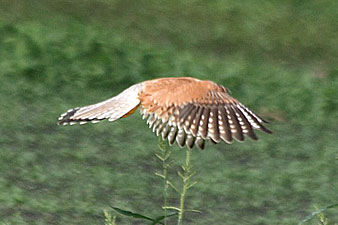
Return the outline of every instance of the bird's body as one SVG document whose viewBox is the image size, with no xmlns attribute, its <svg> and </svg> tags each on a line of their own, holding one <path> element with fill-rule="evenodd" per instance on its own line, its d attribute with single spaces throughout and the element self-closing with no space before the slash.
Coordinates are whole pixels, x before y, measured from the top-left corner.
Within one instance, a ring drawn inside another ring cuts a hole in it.
<svg viewBox="0 0 338 225">
<path fill-rule="evenodd" d="M 78 123 L 83 124 L 89 122 L 98 122 L 105 119 L 112 121 L 129 116 L 140 106 L 140 111 L 144 118 L 148 118 L 147 122 L 152 129 L 157 135 L 161 135 L 163 139 L 168 139 L 171 145 L 176 141 L 180 147 L 187 145 L 188 149 L 196 145 L 203 150 L 206 138 L 217 144 L 221 139 L 230 144 L 233 139 L 243 142 L 245 135 L 253 139 L 258 139 L 254 132 L 254 129 L 259 129 L 268 133 L 272 133 L 261 124 L 266 122 L 235 99 L 231 97 L 227 89 L 211 81 L 204 81 L 188 77 L 179 77 L 177 78 L 163 78 L 146 81 L 133 85 L 118 95 L 105 101 L 92 105 L 71 109 L 67 112 L 61 115 L 58 124 L 71 125 Z"/>
</svg>

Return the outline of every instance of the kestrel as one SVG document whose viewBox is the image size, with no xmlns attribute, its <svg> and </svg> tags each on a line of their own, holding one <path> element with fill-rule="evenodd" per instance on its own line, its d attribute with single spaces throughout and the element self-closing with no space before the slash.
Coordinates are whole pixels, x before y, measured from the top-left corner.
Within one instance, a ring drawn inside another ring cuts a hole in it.
<svg viewBox="0 0 338 225">
<path fill-rule="evenodd" d="M 74 108 L 61 115 L 58 120 L 58 124 L 62 125 L 84 124 L 88 122 L 96 123 L 102 120 L 114 121 L 118 119 L 127 117 L 134 113 L 136 109 L 140 106 L 140 111 L 144 119 L 148 118 L 147 123 L 152 130 L 157 136 L 161 135 L 163 139 L 168 139 L 170 146 L 176 141 L 180 147 L 187 146 L 190 150 L 194 145 L 203 150 L 205 145 L 205 140 L 209 140 L 214 143 L 218 143 L 222 140 L 231 144 L 234 138 L 238 141 L 243 141 L 246 135 L 255 140 L 259 139 L 254 132 L 254 128 L 271 134 L 271 131 L 262 125 L 267 122 L 235 99 L 231 97 L 228 89 L 211 81 L 205 80 L 200 80 L 188 77 L 178 77 L 176 78 L 163 78 L 146 81 L 133 85 L 116 96 L 102 102 L 87 106 Z"/>
</svg>

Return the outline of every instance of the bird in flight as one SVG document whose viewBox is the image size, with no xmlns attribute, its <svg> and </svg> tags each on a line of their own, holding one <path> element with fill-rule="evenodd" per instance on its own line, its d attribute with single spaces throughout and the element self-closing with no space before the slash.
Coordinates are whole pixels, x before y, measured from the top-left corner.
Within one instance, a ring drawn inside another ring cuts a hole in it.
<svg viewBox="0 0 338 225">
<path fill-rule="evenodd" d="M 70 110 L 60 116 L 58 120 L 58 125 L 73 125 L 77 123 L 84 124 L 89 122 L 96 123 L 102 120 L 114 121 L 118 119 L 127 117 L 134 113 L 137 108 L 140 107 L 140 111 L 149 126 L 157 136 L 161 135 L 163 140 L 168 139 L 170 146 L 176 141 L 180 147 L 187 146 L 190 150 L 194 145 L 203 150 L 205 146 L 205 140 L 209 140 L 214 143 L 218 143 L 222 140 L 228 143 L 232 143 L 233 139 L 240 141 L 244 141 L 245 135 L 255 140 L 259 139 L 254 132 L 254 128 L 268 133 L 272 132 L 262 124 L 267 122 L 231 96 L 228 89 L 211 81 L 205 80 L 200 80 L 189 77 L 171 78 L 162 78 L 146 81 L 133 85 L 116 96 L 102 102 L 82 107 L 78 107 Z"/>
</svg>

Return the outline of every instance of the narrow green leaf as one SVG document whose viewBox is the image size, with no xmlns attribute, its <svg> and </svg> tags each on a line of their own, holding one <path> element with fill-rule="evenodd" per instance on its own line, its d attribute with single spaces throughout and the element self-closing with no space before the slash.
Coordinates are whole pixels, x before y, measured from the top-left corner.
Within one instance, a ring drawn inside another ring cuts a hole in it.
<svg viewBox="0 0 338 225">
<path fill-rule="evenodd" d="M 171 153 L 172 152 L 167 152 L 169 153 L 165 154 L 163 162 L 164 161 L 165 161 L 170 157 Z"/>
<path fill-rule="evenodd" d="M 165 216 L 165 215 L 160 216 L 155 219 L 142 215 L 143 214 L 134 213 L 130 211 L 120 209 L 120 208 L 110 206 L 115 210 L 115 211 L 123 215 L 135 218 L 148 220 L 153 222 L 151 224 L 151 225 L 162 224 L 164 224 L 161 221 L 168 217 L 174 216 L 179 214 L 176 212 L 169 214 Z M 169 207 L 171 209 L 176 207 Z"/>
<path fill-rule="evenodd" d="M 187 189 L 189 189 L 198 183 L 196 182 L 198 181 L 194 181 L 194 182 L 189 185 L 188 185 Z"/>
<path fill-rule="evenodd" d="M 179 212 L 181 211 L 179 208 L 171 206 L 166 206 L 161 208 L 166 209 L 168 209 L 175 210 Z"/>
<path fill-rule="evenodd" d="M 335 208 L 338 207 L 338 204 L 333 204 L 317 210 L 313 212 L 309 215 L 303 220 L 298 224 L 301 225 L 313 218 L 313 216 L 314 216 L 326 210 L 331 208 Z"/>
<path fill-rule="evenodd" d="M 155 156 L 162 161 L 165 161 L 165 159 L 161 157 L 161 156 L 156 153 L 155 152 Z"/>
<path fill-rule="evenodd" d="M 181 178 L 183 181 L 185 179 L 181 172 L 179 171 L 177 171 L 178 174 Z"/>
<path fill-rule="evenodd" d="M 174 186 L 175 185 L 171 183 L 173 182 L 167 181 L 167 185 L 168 183 L 170 187 L 178 193 L 180 194 L 181 192 Z"/>
<path fill-rule="evenodd" d="M 178 212 L 174 212 L 170 214 L 165 216 L 160 216 L 155 219 L 155 221 L 150 225 L 155 225 L 159 223 L 166 218 L 173 216 L 178 215 Z"/>
<path fill-rule="evenodd" d="M 155 173 L 155 175 L 160 177 L 164 179 L 165 179 L 164 175 L 157 173 Z"/>
<path fill-rule="evenodd" d="M 130 217 L 142 219 L 148 220 L 154 222 L 152 221 L 156 221 L 155 220 L 149 217 L 136 213 L 130 212 L 132 211 L 123 210 L 119 208 L 111 206 L 112 210 L 113 209 L 117 212 L 123 215 Z"/>
<path fill-rule="evenodd" d="M 197 173 L 194 172 L 190 174 L 186 179 L 188 180 Z"/>
<path fill-rule="evenodd" d="M 193 209 L 185 209 L 186 212 L 201 213 L 203 213 L 201 211 Z"/>
</svg>

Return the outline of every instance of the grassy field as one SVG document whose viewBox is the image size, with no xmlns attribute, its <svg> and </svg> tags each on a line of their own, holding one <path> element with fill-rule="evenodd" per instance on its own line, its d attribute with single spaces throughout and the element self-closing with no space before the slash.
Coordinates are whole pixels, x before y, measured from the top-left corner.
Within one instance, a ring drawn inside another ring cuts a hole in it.
<svg viewBox="0 0 338 225">
<path fill-rule="evenodd" d="M 253 2 L 223 1 L 121 1 L 117 0 L 49 1 L 2 0 L 0 4 L 0 225 L 47 224 L 104 224 L 103 209 L 111 212 L 110 205 L 152 216 L 161 214 L 162 182 L 154 173 L 162 170 L 154 155 L 157 150 L 157 138 L 137 113 L 131 117 L 111 123 L 105 121 L 95 125 L 60 127 L 56 125 L 58 116 L 69 108 L 93 103 L 109 98 L 135 83 L 154 78 L 170 76 L 191 76 L 201 79 L 209 79 L 228 87 L 233 96 L 273 123 L 268 127 L 275 132 L 272 136 L 259 132 L 260 142 L 248 141 L 243 143 L 208 145 L 205 151 L 193 150 L 192 159 L 198 183 L 189 193 L 186 207 L 200 209 L 202 214 L 187 214 L 186 224 L 253 224 L 260 225 L 283 224 L 296 224 L 314 210 L 338 202 L 338 44 L 338 5 L 337 1 L 257 1 Z M 175 180 L 176 171 L 183 162 L 185 151 L 174 145 L 172 157 L 174 161 L 170 175 Z M 116 224 L 144 224 L 144 222 L 119 216 Z M 334 209 L 324 212 L 333 224 L 338 222 L 338 210 Z M 179 199 L 171 192 L 170 202 L 177 205 Z M 306 224 L 319 224 L 315 219 Z"/>
</svg>

